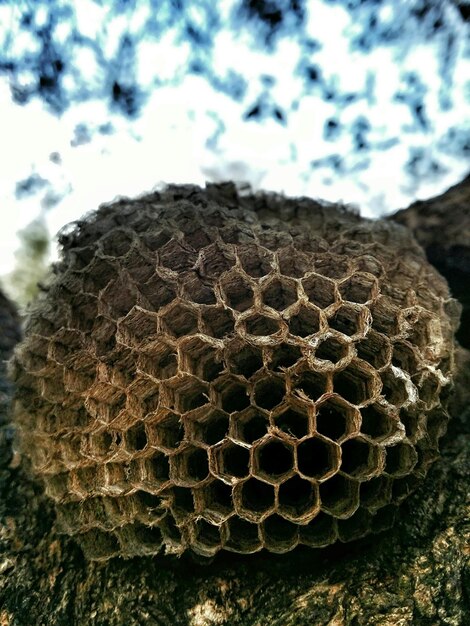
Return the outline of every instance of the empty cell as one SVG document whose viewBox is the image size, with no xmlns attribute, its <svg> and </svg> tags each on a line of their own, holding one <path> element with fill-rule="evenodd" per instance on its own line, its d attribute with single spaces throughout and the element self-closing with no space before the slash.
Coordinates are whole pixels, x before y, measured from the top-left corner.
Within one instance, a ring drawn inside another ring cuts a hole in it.
<svg viewBox="0 0 470 626">
<path fill-rule="evenodd" d="M 130 248 L 134 240 L 132 233 L 124 230 L 115 229 L 111 232 L 100 239 L 100 247 L 104 255 L 115 257 L 120 257 L 126 255 Z"/>
<path fill-rule="evenodd" d="M 114 534 L 105 532 L 95 529 L 94 529 L 84 533 L 80 534 L 79 538 L 80 544 L 86 556 L 91 557 L 95 560 L 106 560 L 118 554 L 119 550 L 119 542 Z"/>
<path fill-rule="evenodd" d="M 345 473 L 357 478 L 366 478 L 379 469 L 380 457 L 378 449 L 362 439 L 355 438 L 342 443 L 341 448 L 342 453 L 341 464 L 341 470 Z"/>
<path fill-rule="evenodd" d="M 171 475 L 177 484 L 181 484 L 185 486 L 193 485 L 206 479 L 209 473 L 209 467 L 207 453 L 204 449 L 193 446 L 189 446 L 171 457 Z"/>
<path fill-rule="evenodd" d="M 447 428 L 449 416 L 445 409 L 441 407 L 439 407 L 427 413 L 427 432 L 432 445 L 437 448 L 438 441 L 444 434 Z"/>
<path fill-rule="evenodd" d="M 197 549 L 198 544 L 209 549 L 218 548 L 221 543 L 220 531 L 219 527 L 203 519 L 199 519 L 194 524 L 194 530 L 196 547 Z"/>
<path fill-rule="evenodd" d="M 162 317 L 162 321 L 167 330 L 175 337 L 179 337 L 191 334 L 197 333 L 198 329 L 198 321 L 196 313 L 185 305 L 178 303 L 165 313 Z"/>
<path fill-rule="evenodd" d="M 415 409 L 413 410 L 412 408 L 406 409 L 402 408 L 400 411 L 400 421 L 405 428 L 406 435 L 409 439 L 413 440 L 416 438 L 420 431 L 424 430 L 424 416 Z"/>
<path fill-rule="evenodd" d="M 168 512 L 166 516 L 159 522 L 159 527 L 162 532 L 167 550 L 169 545 L 171 546 L 171 551 L 174 552 L 179 550 L 182 544 L 181 531 L 176 524 L 174 517 Z"/>
<path fill-rule="evenodd" d="M 256 463 L 259 473 L 266 479 L 277 481 L 281 477 L 292 470 L 294 462 L 293 455 L 293 451 L 290 445 L 280 439 L 272 438 L 257 447 L 255 453 Z"/>
<path fill-rule="evenodd" d="M 412 346 L 408 342 L 402 341 L 398 341 L 393 344 L 392 361 L 393 365 L 413 375 L 418 369 L 418 358 Z"/>
<path fill-rule="evenodd" d="M 261 314 L 254 314 L 245 319 L 245 323 L 246 333 L 257 336 L 268 336 L 274 334 L 279 331 L 280 325 L 278 320 Z"/>
<path fill-rule="evenodd" d="M 428 346 L 431 342 L 430 318 L 422 314 L 414 317 L 416 315 L 414 312 L 408 317 L 408 321 L 413 325 L 408 335 L 408 339 L 411 344 L 418 346 L 421 348 Z"/>
<path fill-rule="evenodd" d="M 149 527 L 143 524 L 135 523 L 124 526 L 116 531 L 124 553 L 135 554 L 154 554 L 160 550 L 163 538 L 160 530 L 157 526 Z"/>
<path fill-rule="evenodd" d="M 233 517 L 227 521 L 228 539 L 225 548 L 232 551 L 242 553 L 251 553 L 260 550 L 262 546 L 259 536 L 258 524 L 252 523 L 237 517 Z"/>
<path fill-rule="evenodd" d="M 196 490 L 195 497 L 198 503 L 198 510 L 207 518 L 212 519 L 216 522 L 220 523 L 229 517 L 233 510 L 232 487 L 219 480 L 216 480 Z"/>
<path fill-rule="evenodd" d="M 266 547 L 275 552 L 284 552 L 292 549 L 296 544 L 298 540 L 298 525 L 283 518 L 276 514 L 273 514 L 266 519 L 262 524 L 262 530 Z"/>
<path fill-rule="evenodd" d="M 188 272 L 181 278 L 184 294 L 187 299 L 197 304 L 201 304 L 208 305 L 217 303 L 213 288 L 205 283 L 196 272 Z"/>
<path fill-rule="evenodd" d="M 339 285 L 339 289 L 342 299 L 350 302 L 363 304 L 367 302 L 377 294 L 377 285 L 375 280 L 371 277 L 360 274 L 354 274 Z"/>
<path fill-rule="evenodd" d="M 291 316 L 288 321 L 289 327 L 289 331 L 292 335 L 304 338 L 313 334 L 320 330 L 320 317 L 319 312 L 315 309 L 302 305 L 296 314 Z"/>
<path fill-rule="evenodd" d="M 382 406 L 376 403 L 361 409 L 362 422 L 361 427 L 361 432 L 364 434 L 369 436 L 374 439 L 380 440 L 389 436 L 396 430 L 398 423 L 397 417 L 392 415 Z"/>
<path fill-rule="evenodd" d="M 74 297 L 70 315 L 71 315 L 70 322 L 71 326 L 81 331 L 88 332 L 93 328 L 94 321 L 97 314 L 98 304 L 97 298 L 93 295 L 81 293 Z"/>
<path fill-rule="evenodd" d="M 336 520 L 329 515 L 323 512 L 319 512 L 313 520 L 309 524 L 299 527 L 300 537 L 301 543 L 316 548 L 324 547 L 335 542 L 337 537 L 337 525 Z"/>
<path fill-rule="evenodd" d="M 137 249 L 133 249 L 127 256 L 123 264 L 131 276 L 134 280 L 136 284 L 142 284 L 146 282 L 154 275 L 156 267 L 154 260 L 147 257 L 140 253 Z"/>
<path fill-rule="evenodd" d="M 148 312 L 138 307 L 134 307 L 126 317 L 118 323 L 118 336 L 120 340 L 127 344 L 132 346 L 141 344 L 157 333 L 157 316 L 153 313 Z"/>
<path fill-rule="evenodd" d="M 209 382 L 213 380 L 220 374 L 224 367 L 221 352 L 209 343 L 198 337 L 194 337 L 183 341 L 180 346 L 182 357 L 182 367 L 197 377 Z"/>
<path fill-rule="evenodd" d="M 247 274 L 255 278 L 260 278 L 270 273 L 273 266 L 273 255 L 268 250 L 257 245 L 240 245 L 235 248 L 241 265 Z"/>
<path fill-rule="evenodd" d="M 249 281 L 243 276 L 239 274 L 235 274 L 231 273 L 229 276 L 225 277 L 221 284 L 224 300 L 229 307 L 240 312 L 242 312 L 253 306 L 254 298 L 253 288 Z"/>
<path fill-rule="evenodd" d="M 359 506 L 359 483 L 343 476 L 337 474 L 320 485 L 320 497 L 323 509 L 335 516 L 341 518 L 346 518 L 351 516 Z"/>
<path fill-rule="evenodd" d="M 329 380 L 327 375 L 321 372 L 307 371 L 303 371 L 295 381 L 295 388 L 297 392 L 300 392 L 309 399 L 316 402 L 321 396 L 329 391 Z"/>
<path fill-rule="evenodd" d="M 220 449 L 219 466 L 222 472 L 232 477 L 241 478 L 249 475 L 250 455 L 249 450 L 234 443 L 229 443 Z"/>
<path fill-rule="evenodd" d="M 386 453 L 385 472 L 393 476 L 399 476 L 408 474 L 416 464 L 417 460 L 417 455 L 416 451 L 412 445 L 405 443 L 400 443 L 396 445 L 386 448 Z"/>
<path fill-rule="evenodd" d="M 430 409 L 434 403 L 435 404 L 439 396 L 440 386 L 439 380 L 437 379 L 436 375 L 430 372 L 426 372 L 423 376 L 418 386 L 420 400 L 422 400 Z"/>
<path fill-rule="evenodd" d="M 219 396 L 221 400 L 222 409 L 228 413 L 231 413 L 236 411 L 240 411 L 248 407 L 250 403 L 248 392 L 246 385 L 235 380 L 225 379 L 218 383 L 217 390 Z"/>
<path fill-rule="evenodd" d="M 211 409 L 211 410 L 198 419 L 191 420 L 190 426 L 192 438 L 209 445 L 214 445 L 222 440 L 227 436 L 229 428 L 229 418 L 227 414 L 219 410 Z"/>
<path fill-rule="evenodd" d="M 230 310 L 219 306 L 206 306 L 201 312 L 204 332 L 210 336 L 218 339 L 222 339 L 234 333 L 234 323 L 235 325 L 233 314 Z"/>
<path fill-rule="evenodd" d="M 147 479 L 150 484 L 155 482 L 159 484 L 167 481 L 170 477 L 170 471 L 168 457 L 162 452 L 155 451 L 152 457 L 145 460 L 145 464 Z"/>
<path fill-rule="evenodd" d="M 355 345 L 358 357 L 369 363 L 377 369 L 379 369 L 387 365 L 390 359 L 390 354 L 391 348 L 388 339 L 383 335 L 372 330 L 370 330 L 367 335 L 366 338 L 356 343 Z"/>
<path fill-rule="evenodd" d="M 257 382 L 254 387 L 254 399 L 258 407 L 268 410 L 271 410 L 283 400 L 285 395 L 285 381 L 279 378 L 276 378 L 271 376 L 262 379 Z"/>
<path fill-rule="evenodd" d="M 162 497 L 150 493 L 146 491 L 137 491 L 134 495 L 136 502 L 142 507 L 148 510 L 157 511 L 160 513 L 164 510 Z"/>
<path fill-rule="evenodd" d="M 320 308 L 326 308 L 336 301 L 335 287 L 333 282 L 319 275 L 311 275 L 302 280 L 303 289 L 310 302 Z"/>
<path fill-rule="evenodd" d="M 250 408 L 234 418 L 234 423 L 235 437 L 246 443 L 251 444 L 255 441 L 263 437 L 268 432 L 269 422 L 267 415 L 260 411 L 250 406 Z"/>
<path fill-rule="evenodd" d="M 339 279 L 348 275 L 350 271 L 349 268 L 349 263 L 347 259 L 329 254 L 329 255 L 324 258 L 318 258 L 315 262 L 315 271 L 324 276 L 334 279 Z"/>
<path fill-rule="evenodd" d="M 139 285 L 139 289 L 146 299 L 153 310 L 158 312 L 163 307 L 170 303 L 176 296 L 176 288 L 175 284 L 162 278 L 158 274 L 154 274 L 148 281 Z"/>
<path fill-rule="evenodd" d="M 84 277 L 83 290 L 86 292 L 96 294 L 107 286 L 118 274 L 117 268 L 113 262 L 106 262 L 101 259 L 93 259 L 87 269 L 86 276 Z"/>
<path fill-rule="evenodd" d="M 159 414 L 158 421 L 153 422 L 148 424 L 147 429 L 148 427 L 149 438 L 151 445 L 156 445 L 171 450 L 176 449 L 184 439 L 184 429 L 180 416 L 172 412 L 167 412 L 163 414 Z"/>
<path fill-rule="evenodd" d="M 353 361 L 348 367 L 334 374 L 333 383 L 334 391 L 345 399 L 353 404 L 359 405 L 365 402 L 373 396 L 374 390 L 374 380 L 371 374 Z"/>
<path fill-rule="evenodd" d="M 208 386 L 192 376 L 187 376 L 187 377 L 177 379 L 176 383 L 171 388 L 174 398 L 174 405 L 177 411 L 183 412 L 182 413 L 196 409 L 203 406 L 209 402 L 208 392 L 209 394 Z"/>
<path fill-rule="evenodd" d="M 408 395 L 404 379 L 396 377 L 393 371 L 388 370 L 380 373 L 382 384 L 382 394 L 389 403 L 395 406 L 400 406 L 408 400 Z"/>
<path fill-rule="evenodd" d="M 278 311 L 282 311 L 297 301 L 297 287 L 295 282 L 283 277 L 282 278 L 276 277 L 262 289 L 262 299 L 265 305 Z"/>
<path fill-rule="evenodd" d="M 127 277 L 122 276 L 112 281 L 111 281 L 101 293 L 101 303 L 105 303 L 109 309 L 109 310 L 115 318 L 127 315 L 132 308 L 137 304 L 137 292 L 128 279 Z"/>
<path fill-rule="evenodd" d="M 317 505 L 317 495 L 314 487 L 312 483 L 296 475 L 279 486 L 279 504 L 281 511 L 292 517 L 300 517 L 314 510 Z"/>
<path fill-rule="evenodd" d="M 189 223 L 187 229 L 183 224 L 179 224 L 181 231 L 185 233 L 184 238 L 184 242 L 192 248 L 198 251 L 202 248 L 210 245 L 212 241 L 211 237 L 199 227 L 199 223 L 196 227 L 192 217 L 188 219 Z"/>
<path fill-rule="evenodd" d="M 344 335 L 351 336 L 361 332 L 363 328 L 362 311 L 354 308 L 349 305 L 342 305 L 328 321 L 330 328 L 336 330 Z"/>
<path fill-rule="evenodd" d="M 84 268 L 91 262 L 94 257 L 95 253 L 95 246 L 85 246 L 87 247 L 75 248 L 71 252 L 71 263 L 70 267 L 76 270 L 79 270 Z"/>
<path fill-rule="evenodd" d="M 312 478 L 320 479 L 337 470 L 339 465 L 339 449 L 332 444 L 322 439 L 315 437 L 302 441 L 297 448 L 297 462 L 299 471 L 305 476 Z"/>
<path fill-rule="evenodd" d="M 296 250 L 293 246 L 289 246 L 278 251 L 277 256 L 280 272 L 285 276 L 296 278 L 302 278 L 305 274 L 307 272 L 312 269 L 312 261 L 308 255 L 300 251 Z"/>
<path fill-rule="evenodd" d="M 131 428 L 126 431 L 125 436 L 126 447 L 129 452 L 137 452 L 142 450 L 146 448 L 147 444 L 147 437 L 144 424 L 141 422 L 135 425 Z"/>
<path fill-rule="evenodd" d="M 241 344 L 235 343 L 227 347 L 227 354 L 226 358 L 230 369 L 234 374 L 242 375 L 246 378 L 250 378 L 254 373 L 263 367 L 262 351 L 257 347 L 242 343 Z"/>
<path fill-rule="evenodd" d="M 315 357 L 318 359 L 327 360 L 333 363 L 337 363 L 348 354 L 348 345 L 336 337 L 331 336 L 326 338 L 318 344 L 315 350 Z"/>
<path fill-rule="evenodd" d="M 340 541 L 346 542 L 358 539 L 364 536 L 370 532 L 370 528 L 372 516 L 369 512 L 363 509 L 358 509 L 350 518 L 341 520 L 338 521 L 338 533 Z"/>
<path fill-rule="evenodd" d="M 185 247 L 182 243 L 172 239 L 161 248 L 158 255 L 160 264 L 165 267 L 179 273 L 193 268 L 197 259 L 197 254 L 190 247 Z"/>
<path fill-rule="evenodd" d="M 94 321 L 93 328 L 91 334 L 93 342 L 94 351 L 97 357 L 100 357 L 109 355 L 115 347 L 116 343 L 116 324 L 103 315 L 98 315 Z"/>
<path fill-rule="evenodd" d="M 94 459 L 102 459 L 107 457 L 112 451 L 114 441 L 114 433 L 110 432 L 106 429 L 101 431 L 89 434 L 85 446 L 85 454 Z"/>
<path fill-rule="evenodd" d="M 288 368 L 296 364 L 298 360 L 302 358 L 302 353 L 299 347 L 287 343 L 283 343 L 273 348 L 270 356 L 269 369 L 276 371 L 283 371 L 284 368 Z"/>
<path fill-rule="evenodd" d="M 309 433 L 309 418 L 307 412 L 299 407 L 294 408 L 289 406 L 290 407 L 283 408 L 281 412 L 273 417 L 274 422 L 276 427 L 288 435 L 300 439 Z"/>
<path fill-rule="evenodd" d="M 251 513 L 260 514 L 264 514 L 272 508 L 274 507 L 275 497 L 274 487 L 258 480 L 254 478 L 251 478 L 239 486 L 240 492 L 241 508 Z"/>
<path fill-rule="evenodd" d="M 69 493 L 69 472 L 65 472 L 59 474 L 47 476 L 46 483 L 46 489 L 47 495 L 55 500 L 60 501 L 64 498 L 65 499 Z"/>
<path fill-rule="evenodd" d="M 357 258 L 355 264 L 358 271 L 366 272 L 375 276 L 380 277 L 383 273 L 383 268 L 381 264 L 374 256 L 368 255 L 362 255 Z"/>
<path fill-rule="evenodd" d="M 392 480 L 385 476 L 380 476 L 361 483 L 360 489 L 360 496 L 361 504 L 370 510 L 375 510 L 386 505 L 390 502 L 391 496 Z"/>
<path fill-rule="evenodd" d="M 235 258 L 233 254 L 228 248 L 217 243 L 213 243 L 200 251 L 197 265 L 198 271 L 202 277 L 212 279 L 217 279 L 235 265 Z"/>
<path fill-rule="evenodd" d="M 174 486 L 171 491 L 173 496 L 171 506 L 172 512 L 176 520 L 181 521 L 185 520 L 194 513 L 195 510 L 193 497 L 191 488 Z"/>
<path fill-rule="evenodd" d="M 390 302 L 388 298 L 382 297 L 384 298 L 380 298 L 369 307 L 372 315 L 372 325 L 373 329 L 389 337 L 393 337 L 394 335 L 398 334 L 399 330 L 397 310 Z"/>
<path fill-rule="evenodd" d="M 316 419 L 316 428 L 317 432 L 337 442 L 346 435 L 356 430 L 358 417 L 355 409 L 343 401 L 338 397 L 331 397 L 318 405 Z"/>
</svg>

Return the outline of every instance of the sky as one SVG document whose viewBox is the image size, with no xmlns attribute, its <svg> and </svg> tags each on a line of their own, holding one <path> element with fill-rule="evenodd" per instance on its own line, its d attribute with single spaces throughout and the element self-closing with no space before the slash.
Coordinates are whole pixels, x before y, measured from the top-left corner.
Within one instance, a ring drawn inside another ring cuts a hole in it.
<svg viewBox="0 0 470 626">
<path fill-rule="evenodd" d="M 435 196 L 460 180 L 470 170 L 470 26 L 453 0 L 218 0 L 142 0 L 10 1 L 0 0 L 0 279 L 14 270 L 18 231 L 37 218 L 43 220 L 52 238 L 67 223 L 121 195 L 136 196 L 166 183 L 203 183 L 230 179 L 263 189 L 356 205 L 365 217 L 378 217 L 410 204 L 415 199 Z M 58 254 L 52 245 L 51 259 Z"/>
</svg>

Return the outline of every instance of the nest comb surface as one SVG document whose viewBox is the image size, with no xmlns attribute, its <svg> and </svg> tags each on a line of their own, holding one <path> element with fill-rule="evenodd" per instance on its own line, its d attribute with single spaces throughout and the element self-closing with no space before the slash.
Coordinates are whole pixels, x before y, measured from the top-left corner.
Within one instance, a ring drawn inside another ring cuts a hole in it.
<svg viewBox="0 0 470 626">
<path fill-rule="evenodd" d="M 446 426 L 445 398 L 451 381 L 456 311 L 445 281 L 432 268 L 411 236 L 397 225 L 369 222 L 340 207 L 264 194 L 241 196 L 232 185 L 216 185 L 205 188 L 171 186 L 159 193 L 104 206 L 62 237 L 63 258 L 31 312 L 23 341 L 11 366 L 17 386 L 16 415 L 24 449 L 55 503 L 63 530 L 77 536 L 89 559 L 191 551 L 208 557 L 223 549 L 246 554 L 264 549 L 286 553 L 300 543 L 317 548 L 381 530 L 392 521 L 396 507 L 414 488 L 438 454 L 438 441 Z"/>
</svg>

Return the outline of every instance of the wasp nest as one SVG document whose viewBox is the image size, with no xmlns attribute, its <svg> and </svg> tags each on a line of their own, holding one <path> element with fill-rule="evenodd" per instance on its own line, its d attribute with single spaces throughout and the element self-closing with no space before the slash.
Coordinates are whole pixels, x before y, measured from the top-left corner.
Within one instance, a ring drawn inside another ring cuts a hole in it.
<svg viewBox="0 0 470 626">
<path fill-rule="evenodd" d="M 76 535 L 89 558 L 182 552 L 187 549 L 208 557 L 223 549 L 241 553 L 289 551 L 299 544 L 320 547 L 380 530 L 389 524 L 397 505 L 411 492 L 437 455 L 438 441 L 446 425 L 445 396 L 452 370 L 455 309 L 446 285 L 405 230 L 395 225 L 368 222 L 345 210 L 306 199 L 288 199 L 267 195 L 239 195 L 232 186 L 174 187 L 134 200 L 122 200 L 103 207 L 62 238 L 63 258 L 31 314 L 23 343 L 12 366 L 17 385 L 16 415 L 25 451 L 55 502 L 64 532 Z"/>
</svg>

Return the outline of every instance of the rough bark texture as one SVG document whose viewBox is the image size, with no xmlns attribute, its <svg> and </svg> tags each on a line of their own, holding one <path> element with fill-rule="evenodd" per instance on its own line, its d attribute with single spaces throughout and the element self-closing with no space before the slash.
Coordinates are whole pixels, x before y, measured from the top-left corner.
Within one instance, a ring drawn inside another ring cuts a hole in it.
<svg viewBox="0 0 470 626">
<path fill-rule="evenodd" d="M 449 430 L 442 442 L 442 459 L 434 465 L 423 485 L 401 508 L 399 520 L 392 531 L 352 543 L 319 550 L 299 549 L 285 556 L 266 555 L 240 556 L 221 554 L 208 565 L 201 565 L 185 557 L 179 559 L 146 557 L 129 560 L 113 559 L 103 565 L 85 562 L 80 550 L 72 541 L 57 534 L 53 512 L 40 487 L 28 478 L 28 467 L 11 452 L 11 429 L 7 424 L 0 431 L 0 625 L 54 624 L 101 625 L 173 624 L 205 626 L 229 624 L 256 625 L 329 625 L 432 626 L 440 624 L 458 626 L 466 624 L 470 585 L 469 550 L 470 527 L 468 494 L 469 462 L 469 417 L 467 389 L 470 381 L 469 355 L 462 350 L 460 371 Z M 0 347 L 2 363 L 16 339 L 14 314 L 6 301 L 0 300 L 0 323 L 6 339 Z M 450 210 L 445 223 L 451 222 L 453 214 Z M 458 245 L 470 246 L 468 239 Z M 4 368 L 0 373 L 0 380 L 4 380 Z"/>
</svg>

